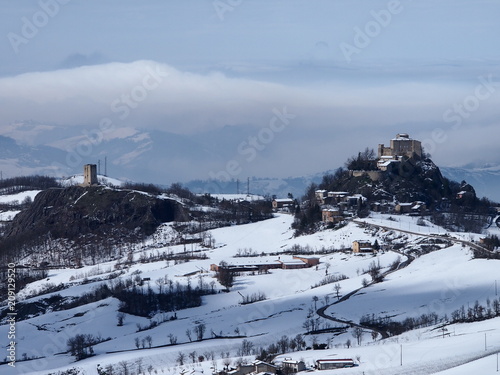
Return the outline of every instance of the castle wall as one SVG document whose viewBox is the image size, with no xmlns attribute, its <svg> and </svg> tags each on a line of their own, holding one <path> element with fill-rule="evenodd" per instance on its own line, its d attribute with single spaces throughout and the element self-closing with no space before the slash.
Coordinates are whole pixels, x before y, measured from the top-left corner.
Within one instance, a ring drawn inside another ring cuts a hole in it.
<svg viewBox="0 0 500 375">
<path fill-rule="evenodd" d="M 379 181 L 382 175 L 382 171 L 349 171 L 351 177 L 361 177 L 365 175 L 369 175 L 367 176 L 373 181 Z"/>
</svg>

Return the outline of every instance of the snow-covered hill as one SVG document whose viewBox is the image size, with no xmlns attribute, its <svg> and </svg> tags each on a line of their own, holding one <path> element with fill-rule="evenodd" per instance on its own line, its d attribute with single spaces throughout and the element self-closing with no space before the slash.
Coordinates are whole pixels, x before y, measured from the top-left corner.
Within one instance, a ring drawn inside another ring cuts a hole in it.
<svg viewBox="0 0 500 375">
<path fill-rule="evenodd" d="M 97 365 L 111 365 L 121 374 L 126 369 L 136 372 L 138 367 L 167 374 L 196 373 L 210 374 L 215 366 L 220 371 L 226 362 L 233 364 L 240 360 L 253 360 L 255 355 L 245 356 L 241 351 L 245 339 L 256 352 L 285 336 L 292 338 L 302 333 L 308 347 L 318 342 L 326 344 L 330 349 L 289 352 L 279 357 L 303 359 L 310 368 L 318 358 L 353 358 L 360 366 L 353 369 L 322 371 L 321 374 L 429 374 L 441 371 L 445 374 L 465 373 L 470 366 L 476 366 L 481 374 L 493 373 L 494 363 L 492 355 L 500 350 L 499 317 L 474 323 L 446 325 L 446 332 L 439 329 L 454 310 L 477 303 L 485 306 L 495 300 L 495 280 L 499 262 L 473 259 L 469 248 L 453 241 L 453 237 L 464 240 L 479 239 L 468 234 L 455 234 L 445 237 L 446 231 L 438 227 L 417 225 L 417 218 L 402 216 L 395 218 L 374 214 L 363 223 L 350 223 L 339 230 L 327 230 L 294 239 L 290 226 L 294 217 L 280 213 L 275 218 L 255 223 L 211 230 L 210 235 L 214 242 L 213 248 L 204 248 L 196 244 L 164 246 L 160 244 L 176 234 L 171 224 L 161 226 L 156 234 L 134 250 L 133 264 L 126 266 L 125 259 L 76 269 L 51 269 L 47 278 L 30 284 L 17 294 L 18 302 L 43 304 L 45 300 L 80 296 L 101 285 L 131 280 L 139 290 L 157 292 L 169 285 L 211 286 L 216 292 L 223 289 L 215 280 L 210 267 L 223 261 L 234 265 L 282 262 L 293 264 L 296 260 L 287 251 L 293 248 L 304 253 L 316 252 L 321 261 L 317 267 L 297 269 L 272 269 L 267 273 L 247 272 L 239 275 L 229 293 L 221 292 L 205 296 L 201 306 L 177 311 L 160 312 L 149 318 L 126 314 L 122 326 L 117 326 L 119 301 L 112 297 L 65 310 L 56 310 L 56 303 L 43 314 L 32 313 L 32 318 L 16 322 L 15 328 L 17 361 L 14 368 L 6 364 L 0 366 L 1 374 L 47 374 L 75 367 L 87 374 L 97 374 Z M 426 313 L 437 313 L 438 321 L 428 326 L 383 340 L 366 330 L 359 344 L 353 336 L 353 327 L 317 316 L 315 310 L 330 305 L 324 312 L 333 318 L 358 323 L 363 315 L 389 316 L 396 321 Z M 67 340 L 78 334 L 91 334 L 103 341 L 93 346 L 94 356 L 78 362 L 67 352 Z M 398 244 L 399 252 L 388 251 L 373 255 L 358 256 L 347 251 L 354 240 Z M 367 270 L 374 264 L 380 265 L 383 273 L 396 265 L 395 271 L 386 275 L 384 282 L 366 286 Z M 185 262 L 154 261 L 154 256 L 163 252 L 174 254 L 203 254 L 207 256 Z M 430 236 L 443 237 L 442 244 L 429 253 L 420 251 Z M 332 305 L 337 299 L 334 284 L 339 284 L 341 296 L 360 289 L 347 300 Z M 265 294 L 265 300 L 243 305 L 241 297 Z M 396 267 L 408 258 L 405 253 L 418 254 L 423 254 L 405 267 Z M 0 337 L 7 337 L 11 327 L 5 317 L 0 328 Z M 198 341 L 192 330 L 201 324 L 205 327 L 203 339 Z M 305 321 L 314 319 L 318 332 L 309 335 Z M 335 277 L 336 283 L 325 283 L 326 277 Z M 179 353 L 185 354 L 184 364 L 180 366 Z M 333 333 L 333 327 L 346 327 Z M 498 228 L 492 228 L 492 233 L 498 234 Z M 446 370 L 461 365 L 460 369 Z M 353 345 L 346 347 L 348 339 Z"/>
</svg>

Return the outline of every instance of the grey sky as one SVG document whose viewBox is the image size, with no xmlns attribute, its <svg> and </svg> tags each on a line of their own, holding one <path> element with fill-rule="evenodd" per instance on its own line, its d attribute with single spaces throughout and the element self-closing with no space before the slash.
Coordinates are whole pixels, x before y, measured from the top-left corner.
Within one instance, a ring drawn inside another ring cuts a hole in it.
<svg viewBox="0 0 500 375">
<path fill-rule="evenodd" d="M 387 141 L 400 130 L 422 140 L 437 162 L 446 165 L 460 165 L 472 162 L 500 162 L 500 152 L 497 145 L 500 80 L 500 30 L 498 1 L 443 0 L 439 1 L 307 1 L 273 0 L 91 1 L 73 0 L 3 1 L 0 18 L 0 128 L 16 120 L 33 120 L 64 125 L 84 125 L 94 128 L 103 118 L 113 117 L 116 125 L 191 134 L 219 129 L 225 126 L 253 126 L 256 134 L 268 126 L 274 111 L 286 109 L 296 116 L 286 129 L 277 133 L 247 172 L 258 175 L 271 175 L 278 169 L 287 176 L 337 167 L 350 155 L 360 149 Z M 147 93 L 125 111 L 123 95 Z M 146 78 L 156 69 L 165 73 L 156 81 Z M 310 148 L 308 153 L 292 152 L 298 148 Z"/>
</svg>

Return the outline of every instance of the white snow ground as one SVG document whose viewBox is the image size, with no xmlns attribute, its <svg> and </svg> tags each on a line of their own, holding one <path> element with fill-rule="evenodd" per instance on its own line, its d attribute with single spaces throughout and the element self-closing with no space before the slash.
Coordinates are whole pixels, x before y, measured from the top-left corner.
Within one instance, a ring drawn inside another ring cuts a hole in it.
<svg viewBox="0 0 500 375">
<path fill-rule="evenodd" d="M 266 346 L 285 335 L 292 337 L 305 331 L 303 325 L 310 309 L 314 307 L 313 297 L 318 296 L 317 308 L 323 306 L 327 295 L 330 303 L 336 299 L 332 284 L 310 289 L 325 277 L 328 265 L 328 275 L 344 275 L 349 278 L 340 282 L 342 295 L 361 287 L 363 279 L 369 277 L 364 273 L 375 260 L 385 269 L 401 255 L 389 252 L 373 256 L 359 256 L 340 251 L 321 256 L 319 267 L 295 270 L 273 269 L 269 274 L 240 276 L 229 293 L 220 293 L 204 297 L 202 306 L 177 312 L 178 319 L 161 323 L 154 329 L 136 333 L 137 324 L 146 325 L 150 319 L 127 315 L 123 327 L 117 327 L 118 300 L 112 298 L 66 311 L 51 312 L 16 323 L 17 358 L 16 367 L 0 365 L 0 374 L 47 374 L 74 367 L 80 368 L 87 374 L 97 374 L 96 367 L 127 361 L 130 367 L 136 366 L 139 359 L 144 370 L 150 365 L 160 373 L 179 374 L 184 372 L 210 374 L 214 365 L 220 370 L 223 366 L 220 352 L 229 352 L 233 362 L 238 359 L 237 351 L 243 339 L 212 339 L 190 343 L 184 331 L 202 322 L 207 326 L 205 337 L 210 337 L 210 331 L 228 336 L 243 335 L 256 346 Z M 480 375 L 495 374 L 496 354 L 500 349 L 500 318 L 474 323 L 447 326 L 449 335 L 443 338 L 435 326 L 412 331 L 384 340 L 373 340 L 368 332 L 359 346 L 350 331 L 335 337 L 331 334 L 315 335 L 318 342 L 329 342 L 331 349 L 288 353 L 284 356 L 304 360 L 309 366 L 318 358 L 359 358 L 359 366 L 351 369 L 322 371 L 317 374 L 469 374 L 473 371 Z M 356 323 L 363 314 L 388 314 L 399 320 L 426 312 L 449 313 L 464 304 L 495 298 L 495 281 L 498 277 L 498 261 L 472 260 L 470 251 L 459 244 L 419 257 L 409 266 L 389 275 L 384 282 L 367 287 L 351 298 L 327 309 L 327 313 Z M 290 226 L 294 218 L 283 213 L 269 220 L 252 224 L 222 228 L 211 231 L 217 247 L 205 251 L 209 258 L 175 265 L 166 261 L 134 265 L 120 278 L 127 278 L 136 271 L 143 278 L 151 277 L 150 288 L 157 289 L 155 280 L 165 276 L 181 283 L 215 280 L 209 266 L 223 261 L 242 262 L 244 258 L 232 258 L 241 249 L 249 248 L 258 254 L 281 252 L 296 244 L 318 250 L 325 248 L 337 249 L 350 248 L 353 240 L 383 241 L 385 233 L 377 230 L 365 230 L 353 222 L 339 230 L 328 230 L 311 235 L 294 238 Z M 51 270 L 48 279 L 32 283 L 18 295 L 19 300 L 25 299 L 48 284 L 65 284 L 69 287 L 56 293 L 70 296 L 78 295 L 105 281 L 94 281 L 112 273 L 116 261 L 77 269 Z M 66 351 L 66 341 L 78 333 L 90 333 L 112 339 L 94 346 L 95 356 L 77 363 Z M 416 226 L 416 219 L 395 215 L 396 223 L 383 215 L 375 215 L 372 220 L 378 224 L 395 228 L 394 235 L 404 237 L 411 247 L 423 239 L 417 235 L 398 234 L 396 226 L 418 233 L 446 233 L 442 228 Z M 240 306 L 241 295 L 264 292 L 268 300 Z M 217 360 L 192 364 L 187 354 L 194 351 L 199 355 L 213 351 Z M 136 260 L 143 253 L 162 251 L 184 252 L 184 246 L 137 249 Z M 137 350 L 134 343 L 136 337 L 141 340 L 149 334 L 152 338 L 153 348 Z M 1 348 L 7 349 L 8 324 L 4 321 L 0 329 Z M 178 345 L 155 348 L 169 343 L 168 334 L 177 335 Z M 186 364 L 180 367 L 175 361 L 180 351 L 186 354 Z M 267 255 L 245 260 L 276 260 L 278 256 Z M 38 360 L 20 361 L 24 352 L 29 357 L 42 357 Z M 321 327 L 339 324 L 321 319 Z M 350 349 L 344 345 L 349 338 L 355 345 Z M 201 270 L 206 271 L 190 277 L 184 275 Z M 307 342 L 310 346 L 313 338 L 306 334 Z M 152 319 L 160 321 L 164 315 L 160 314 Z M 166 231 L 171 230 L 168 225 L 161 228 Z M 91 282 L 83 285 L 84 278 Z"/>
</svg>

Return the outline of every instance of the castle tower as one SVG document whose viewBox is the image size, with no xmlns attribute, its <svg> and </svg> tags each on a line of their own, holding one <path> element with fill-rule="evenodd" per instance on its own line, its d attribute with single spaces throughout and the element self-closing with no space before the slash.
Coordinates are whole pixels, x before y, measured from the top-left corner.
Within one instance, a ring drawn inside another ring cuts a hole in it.
<svg viewBox="0 0 500 375">
<path fill-rule="evenodd" d="M 420 157 L 422 156 L 422 147 L 420 141 L 411 139 L 408 134 L 404 133 L 396 134 L 396 138 L 392 139 L 390 145 L 391 150 L 393 155 L 402 156 L 406 156 L 411 157 L 414 153 Z"/>
<path fill-rule="evenodd" d="M 97 165 L 93 164 L 88 164 L 84 165 L 84 181 L 82 186 L 87 186 L 96 185 L 98 184 L 97 173 Z"/>
</svg>

